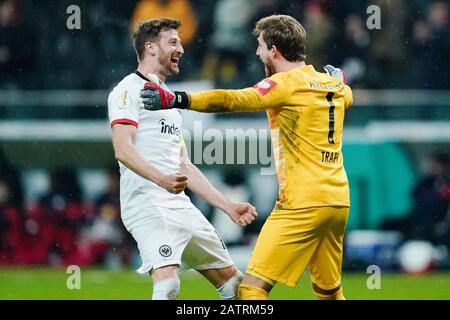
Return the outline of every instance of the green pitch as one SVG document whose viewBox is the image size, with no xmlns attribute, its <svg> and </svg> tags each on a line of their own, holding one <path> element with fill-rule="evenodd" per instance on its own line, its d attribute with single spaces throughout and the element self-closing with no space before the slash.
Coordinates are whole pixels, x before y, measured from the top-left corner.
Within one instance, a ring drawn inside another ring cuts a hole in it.
<svg viewBox="0 0 450 320">
<path fill-rule="evenodd" d="M 99 269 L 81 269 L 81 289 L 69 290 L 65 284 L 70 275 L 65 273 L 65 269 L 12 269 L 0 268 L 0 299 L 149 299 L 151 295 L 151 282 L 149 277 L 139 276 L 131 270 L 124 270 L 114 271 Z M 369 275 L 362 273 L 348 273 L 343 276 L 343 285 L 347 299 L 450 299 L 450 273 L 436 273 L 419 276 L 410 276 L 384 273 L 381 277 L 381 289 L 368 290 L 366 283 Z M 204 279 L 193 273 L 182 274 L 182 281 L 180 299 L 219 299 L 215 289 Z M 271 299 L 315 299 L 311 291 L 309 278 L 304 276 L 295 290 L 279 284 L 272 290 Z"/>
</svg>

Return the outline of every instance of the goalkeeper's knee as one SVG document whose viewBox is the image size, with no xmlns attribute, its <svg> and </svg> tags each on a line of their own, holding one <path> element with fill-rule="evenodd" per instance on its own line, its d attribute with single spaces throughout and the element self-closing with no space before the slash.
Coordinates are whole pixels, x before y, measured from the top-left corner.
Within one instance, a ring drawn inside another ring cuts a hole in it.
<svg viewBox="0 0 450 320">
<path fill-rule="evenodd" d="M 343 290 L 341 286 L 340 285 L 334 289 L 328 290 L 321 289 L 321 288 L 314 284 L 313 285 L 313 291 L 316 297 L 320 300 L 346 300 L 343 294 Z"/>
<path fill-rule="evenodd" d="M 153 291 L 152 300 L 176 300 L 177 297 L 179 293 L 180 287 L 180 281 L 178 278 L 172 277 L 154 283 L 153 287 Z"/>
<path fill-rule="evenodd" d="M 243 274 L 238 270 L 236 268 L 236 273 L 223 285 L 219 288 L 217 290 L 222 300 L 237 300 L 238 298 L 238 290 L 239 286 L 241 283 L 243 278 Z"/>
<path fill-rule="evenodd" d="M 244 300 L 268 300 L 268 297 L 269 293 L 263 289 L 252 285 L 245 284 L 241 284 L 239 287 L 239 299 Z"/>
</svg>

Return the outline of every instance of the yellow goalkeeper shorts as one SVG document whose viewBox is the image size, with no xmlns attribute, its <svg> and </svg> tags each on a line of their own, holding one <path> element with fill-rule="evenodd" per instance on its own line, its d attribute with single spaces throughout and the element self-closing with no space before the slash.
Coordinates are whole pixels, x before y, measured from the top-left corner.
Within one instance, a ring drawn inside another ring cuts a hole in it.
<svg viewBox="0 0 450 320">
<path fill-rule="evenodd" d="M 293 210 L 274 210 L 266 221 L 257 240 L 246 272 L 262 279 L 266 278 L 274 281 L 283 283 L 290 287 L 295 287 L 307 266 L 310 272 L 311 281 L 322 289 L 327 290 L 333 289 L 340 285 L 343 250 L 343 240 L 349 212 L 349 207 L 317 207 Z"/>
</svg>

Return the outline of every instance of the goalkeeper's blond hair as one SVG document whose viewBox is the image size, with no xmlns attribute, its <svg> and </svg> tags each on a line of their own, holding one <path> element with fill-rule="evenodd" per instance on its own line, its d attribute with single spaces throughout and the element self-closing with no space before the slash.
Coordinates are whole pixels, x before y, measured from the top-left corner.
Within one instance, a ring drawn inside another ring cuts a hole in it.
<svg viewBox="0 0 450 320">
<path fill-rule="evenodd" d="M 294 62 L 304 61 L 306 59 L 305 50 L 306 31 L 298 21 L 292 17 L 287 15 L 272 15 L 267 17 L 260 19 L 256 24 L 253 34 L 257 37 L 262 34 L 263 39 L 269 49 L 274 45 L 287 61 Z"/>
</svg>

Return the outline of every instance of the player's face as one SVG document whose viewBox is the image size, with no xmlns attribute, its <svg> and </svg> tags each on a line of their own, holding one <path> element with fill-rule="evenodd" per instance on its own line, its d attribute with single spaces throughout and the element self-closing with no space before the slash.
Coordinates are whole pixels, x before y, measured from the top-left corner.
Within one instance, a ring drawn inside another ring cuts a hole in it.
<svg viewBox="0 0 450 320">
<path fill-rule="evenodd" d="M 158 44 L 158 61 L 160 65 L 166 73 L 168 75 L 177 75 L 179 72 L 179 63 L 180 59 L 184 52 L 178 32 L 174 29 L 163 31 L 160 34 L 160 38 Z"/>
<path fill-rule="evenodd" d="M 269 77 L 275 73 L 274 67 L 273 64 L 273 57 L 274 55 L 273 48 L 268 48 L 266 43 L 263 38 L 262 34 L 260 34 L 258 38 L 258 47 L 256 53 L 257 56 L 261 61 L 264 65 L 265 69 L 266 77 Z"/>
</svg>

